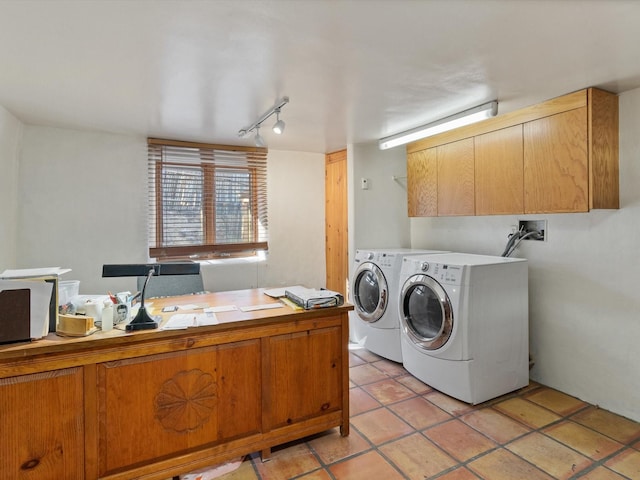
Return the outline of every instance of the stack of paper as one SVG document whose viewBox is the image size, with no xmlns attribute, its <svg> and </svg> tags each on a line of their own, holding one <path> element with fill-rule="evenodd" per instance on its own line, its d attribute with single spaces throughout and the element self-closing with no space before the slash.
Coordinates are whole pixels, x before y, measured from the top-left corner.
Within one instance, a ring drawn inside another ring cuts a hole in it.
<svg viewBox="0 0 640 480">
<path fill-rule="evenodd" d="M 344 302 L 344 298 L 340 293 L 323 289 L 313 289 L 299 286 L 285 288 L 285 296 L 296 304 L 306 309 L 332 307 L 341 306 Z"/>
</svg>

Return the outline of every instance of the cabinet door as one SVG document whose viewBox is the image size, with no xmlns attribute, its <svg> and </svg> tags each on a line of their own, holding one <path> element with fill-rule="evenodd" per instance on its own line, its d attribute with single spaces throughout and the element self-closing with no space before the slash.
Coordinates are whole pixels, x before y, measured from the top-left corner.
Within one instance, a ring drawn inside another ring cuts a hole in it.
<svg viewBox="0 0 640 480">
<path fill-rule="evenodd" d="M 341 330 L 339 326 L 271 337 L 269 347 L 269 391 L 265 404 L 267 415 L 267 429 L 277 428 L 343 408 L 342 403 L 342 362 L 347 360 L 342 358 L 341 349 Z"/>
<path fill-rule="evenodd" d="M 436 147 L 437 153 L 437 208 L 439 216 L 468 215 L 475 215 L 474 164 L 474 138 L 469 138 Z"/>
<path fill-rule="evenodd" d="M 437 178 L 437 164 L 436 149 L 432 148 L 408 154 L 407 159 L 407 180 L 408 202 L 408 217 L 437 216 L 437 197 L 438 193 Z"/>
<path fill-rule="evenodd" d="M 192 449 L 217 444 L 227 439 L 259 432 L 261 427 L 261 368 L 259 339 L 213 347 L 207 347 L 98 364 L 98 396 L 100 476 L 135 465 L 142 465 L 161 458 L 187 452 Z"/>
<path fill-rule="evenodd" d="M 81 368 L 71 368 L 64 370 L 0 379 L 0 478 L 51 480 L 76 479 L 84 478 L 84 456 L 83 377 Z"/>
<path fill-rule="evenodd" d="M 523 177 L 523 129 L 521 124 L 515 126 L 476 136 L 474 140 L 475 144 L 475 183 L 476 215 L 504 214 L 521 214 L 524 210 Z"/>
<path fill-rule="evenodd" d="M 583 107 L 530 122 L 524 123 L 524 203 L 525 213 L 570 212 L 588 212 L 589 185 L 588 174 L 587 129 L 587 108 Z"/>
</svg>

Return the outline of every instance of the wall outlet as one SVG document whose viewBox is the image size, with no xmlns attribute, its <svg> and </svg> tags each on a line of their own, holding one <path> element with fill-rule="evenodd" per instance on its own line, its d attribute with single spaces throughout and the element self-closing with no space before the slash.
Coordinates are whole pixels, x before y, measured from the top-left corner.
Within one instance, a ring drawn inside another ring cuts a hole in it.
<svg viewBox="0 0 640 480">
<path fill-rule="evenodd" d="M 547 237 L 547 220 L 519 220 L 518 228 L 526 234 L 527 233 L 537 231 L 539 235 L 535 236 L 534 235 L 524 238 L 524 240 L 529 240 L 546 241 Z"/>
</svg>

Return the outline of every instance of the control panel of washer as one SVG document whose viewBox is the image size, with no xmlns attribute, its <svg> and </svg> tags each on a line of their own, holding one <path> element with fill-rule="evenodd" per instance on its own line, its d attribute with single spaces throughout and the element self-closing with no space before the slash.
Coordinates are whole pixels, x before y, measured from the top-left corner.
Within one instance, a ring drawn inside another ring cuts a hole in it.
<svg viewBox="0 0 640 480">
<path fill-rule="evenodd" d="M 397 256 L 395 253 L 379 253 L 375 259 L 375 263 L 381 268 L 392 268 L 395 264 Z"/>
</svg>

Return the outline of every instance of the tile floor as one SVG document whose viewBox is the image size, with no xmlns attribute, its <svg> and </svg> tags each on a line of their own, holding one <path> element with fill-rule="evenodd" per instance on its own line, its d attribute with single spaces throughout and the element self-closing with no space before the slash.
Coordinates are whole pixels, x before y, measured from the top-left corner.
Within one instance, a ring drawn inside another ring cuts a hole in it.
<svg viewBox="0 0 640 480">
<path fill-rule="evenodd" d="M 219 478 L 223 480 L 280 480 L 288 479 L 321 480 L 384 480 L 407 479 L 472 480 L 476 479 L 493 480 L 581 479 L 590 480 L 640 479 L 640 424 L 611 413 L 549 388 L 533 383 L 527 388 L 476 406 L 465 404 L 432 389 L 407 373 L 401 365 L 381 358 L 365 350 L 355 350 L 350 353 L 350 394 L 351 434 L 343 439 L 335 429 L 300 441 L 274 448 L 270 462 L 262 463 L 258 453 L 248 456 L 238 469 Z"/>
</svg>

